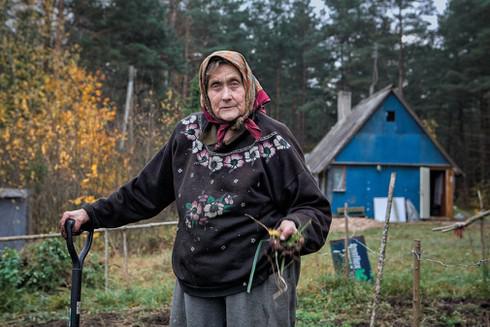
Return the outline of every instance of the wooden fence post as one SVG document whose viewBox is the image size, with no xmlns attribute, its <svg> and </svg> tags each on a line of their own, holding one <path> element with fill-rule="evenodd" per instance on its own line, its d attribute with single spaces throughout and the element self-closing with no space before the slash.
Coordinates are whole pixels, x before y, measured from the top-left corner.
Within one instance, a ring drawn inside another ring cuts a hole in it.
<svg viewBox="0 0 490 327">
<path fill-rule="evenodd" d="M 481 255 L 482 263 L 481 261 L 482 267 L 483 281 L 484 285 L 489 285 L 487 284 L 488 274 L 487 257 L 485 239 L 485 222 L 483 217 L 480 221 L 480 228 L 481 250 Z M 479 198 L 480 213 L 484 212 L 483 205 L 483 199 L 480 190 L 477 190 L 478 200 Z"/>
<path fill-rule="evenodd" d="M 108 229 L 105 229 L 104 234 L 104 277 L 105 283 L 104 283 L 106 293 L 108 290 L 108 271 L 109 251 L 108 249 L 109 245 L 109 233 Z"/>
<path fill-rule="evenodd" d="M 392 203 L 393 199 L 393 195 L 396 177 L 396 172 L 392 172 L 390 176 L 387 204 L 385 216 L 385 221 L 381 243 L 380 252 L 378 259 L 377 268 L 377 274 L 375 288 L 375 292 L 372 307 L 370 322 L 370 327 L 374 327 L 375 325 L 376 311 L 379 300 L 379 297 L 383 272 L 385 256 L 386 247 L 388 234 Z"/>
<path fill-rule="evenodd" d="M 344 204 L 344 209 L 345 229 L 344 250 L 345 250 L 344 257 L 344 275 L 346 279 L 348 279 L 350 274 L 350 268 L 349 247 L 349 236 L 348 217 L 347 213 L 348 205 L 346 201 Z"/>
<path fill-rule="evenodd" d="M 126 230 L 123 230 L 123 248 L 124 260 L 123 264 L 124 276 L 125 280 L 128 281 L 128 258 L 127 239 L 127 234 Z"/>
<path fill-rule="evenodd" d="M 414 240 L 413 249 L 414 260 L 413 263 L 413 316 L 412 327 L 420 327 L 421 313 L 420 284 L 420 267 L 421 245 L 421 240 Z"/>
</svg>

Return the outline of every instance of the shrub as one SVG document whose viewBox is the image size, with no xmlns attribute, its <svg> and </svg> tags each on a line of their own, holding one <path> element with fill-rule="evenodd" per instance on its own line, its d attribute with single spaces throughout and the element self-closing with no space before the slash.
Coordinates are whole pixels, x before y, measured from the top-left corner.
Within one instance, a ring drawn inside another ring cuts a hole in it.
<svg viewBox="0 0 490 327">
<path fill-rule="evenodd" d="M 14 249 L 7 248 L 1 253 L 0 260 L 0 288 L 2 291 L 2 296 L 0 296 L 0 312 L 9 312 L 19 307 L 20 303 L 18 300 L 18 296 L 20 292 L 17 287 L 22 284 L 22 260 L 19 252 Z"/>
<path fill-rule="evenodd" d="M 30 244 L 24 248 L 23 257 L 25 266 L 24 267 L 24 286 L 29 289 L 34 290 L 52 291 L 61 286 L 66 285 L 70 270 L 70 259 L 67 252 L 65 244 L 61 238 L 54 238 Z"/>
<path fill-rule="evenodd" d="M 22 283 L 22 279 L 21 273 L 22 267 L 22 262 L 21 257 L 18 251 L 14 249 L 7 248 L 3 250 L 3 251 L 0 257 L 0 289 L 5 290 L 3 289 L 10 288 L 15 288 Z"/>
</svg>

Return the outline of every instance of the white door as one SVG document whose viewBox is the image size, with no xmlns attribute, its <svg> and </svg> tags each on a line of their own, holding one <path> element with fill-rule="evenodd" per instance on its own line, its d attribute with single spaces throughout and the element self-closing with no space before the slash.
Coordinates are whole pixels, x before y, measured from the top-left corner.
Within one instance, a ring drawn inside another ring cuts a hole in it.
<svg viewBox="0 0 490 327">
<path fill-rule="evenodd" d="M 430 218 L 430 169 L 426 167 L 421 167 L 420 170 L 420 218 Z"/>
</svg>

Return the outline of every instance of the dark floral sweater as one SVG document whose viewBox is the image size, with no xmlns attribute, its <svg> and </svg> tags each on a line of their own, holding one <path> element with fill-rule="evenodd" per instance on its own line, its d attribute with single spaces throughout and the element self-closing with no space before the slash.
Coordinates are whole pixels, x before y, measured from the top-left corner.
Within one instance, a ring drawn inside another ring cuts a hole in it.
<svg viewBox="0 0 490 327">
<path fill-rule="evenodd" d="M 151 160 L 137 176 L 108 197 L 84 206 L 90 216 L 93 227 L 116 227 L 154 216 L 174 201 L 178 210 L 179 220 L 173 251 L 173 269 L 184 291 L 195 296 L 208 297 L 228 295 L 246 290 L 254 255 L 260 240 L 268 238 L 267 231 L 244 214 L 251 215 L 269 227 L 277 227 L 284 218 L 294 221 L 298 227 L 311 222 L 304 232 L 305 242 L 300 254 L 306 254 L 319 250 L 325 242 L 331 221 L 330 206 L 305 165 L 303 155 L 294 137 L 285 125 L 261 113 L 256 113 L 254 120 L 263 133 L 258 141 L 246 131 L 230 144 L 223 147 L 217 152 L 212 145 L 203 144 L 201 136 L 207 127 L 207 122 L 201 112 L 189 116 L 180 122 L 168 142 Z M 256 285 L 267 279 L 271 272 L 271 266 L 267 259 L 267 251 L 263 251 L 256 269 L 253 283 Z"/>
</svg>

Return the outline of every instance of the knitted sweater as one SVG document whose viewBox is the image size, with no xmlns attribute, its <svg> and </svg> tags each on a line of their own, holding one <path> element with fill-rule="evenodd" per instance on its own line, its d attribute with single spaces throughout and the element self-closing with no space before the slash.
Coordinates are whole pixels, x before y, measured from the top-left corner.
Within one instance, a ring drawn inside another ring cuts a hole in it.
<svg viewBox="0 0 490 327">
<path fill-rule="evenodd" d="M 325 243 L 331 220 L 330 206 L 305 165 L 303 155 L 293 135 L 285 125 L 261 113 L 257 113 L 253 119 L 263 132 L 259 140 L 255 140 L 249 133 L 245 132 L 230 144 L 223 147 L 218 152 L 200 140 L 208 124 L 201 112 L 189 116 L 178 123 L 169 141 L 151 160 L 137 176 L 108 197 L 85 206 L 94 227 L 116 227 L 154 216 L 175 200 L 179 218 L 172 259 L 174 272 L 185 292 L 195 296 L 208 297 L 229 295 L 246 290 L 254 255 L 260 240 L 267 239 L 268 232 L 244 214 L 249 214 L 270 228 L 279 226 L 282 220 L 287 219 L 294 221 L 298 227 L 311 222 L 304 232 L 305 242 L 300 254 L 307 254 L 318 250 Z M 271 273 L 271 266 L 265 249 L 261 253 L 257 264 L 253 284 L 257 285 L 268 278 Z"/>
</svg>

